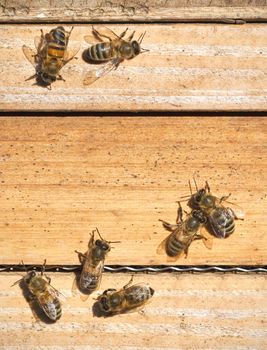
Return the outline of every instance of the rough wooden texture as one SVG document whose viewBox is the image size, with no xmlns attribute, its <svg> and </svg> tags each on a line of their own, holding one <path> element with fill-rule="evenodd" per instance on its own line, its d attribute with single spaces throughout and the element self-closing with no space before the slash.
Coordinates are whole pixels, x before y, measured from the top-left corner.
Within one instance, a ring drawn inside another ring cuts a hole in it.
<svg viewBox="0 0 267 350">
<path fill-rule="evenodd" d="M 63 307 L 63 317 L 55 324 L 37 323 L 18 286 L 10 287 L 20 276 L 16 274 L 0 274 L 0 350 L 34 350 L 38 349 L 57 350 L 157 350 L 161 349 L 170 350 L 208 349 L 227 350 L 233 349 L 244 350 L 265 350 L 267 346 L 267 302 L 266 276 L 222 275 L 211 274 L 199 275 L 180 275 L 170 274 L 148 275 L 137 275 L 134 281 L 138 283 L 143 282 L 148 283 L 155 289 L 155 293 L 150 303 L 146 305 L 143 314 L 135 313 L 115 316 L 111 318 L 93 317 L 92 312 L 93 298 L 98 294 L 93 294 L 86 302 L 82 302 L 79 297 L 72 297 L 70 291 L 73 278 L 72 274 L 48 274 L 52 279 L 52 285 L 66 295 L 67 299 Z M 131 276 L 127 274 L 104 274 L 101 287 L 101 291 L 107 288 L 118 288 L 126 284 Z"/>
<path fill-rule="evenodd" d="M 22 0 L 0 0 L 0 22 L 25 22 L 29 21 L 39 22 L 60 21 L 58 22 L 75 21 L 87 22 L 91 21 L 100 22 L 104 21 L 196 21 L 200 20 L 207 21 L 212 21 L 230 19 L 263 20 L 267 20 L 267 0 L 237 0 L 233 1 L 225 0 L 202 0 L 194 1 L 182 0 L 166 1 L 160 0 L 156 1 L 148 0 L 122 1 L 114 0 L 110 1 L 104 0 L 59 0 L 55 1 L 47 0 L 28 1 Z"/>
<path fill-rule="evenodd" d="M 83 36 L 91 32 L 91 26 L 76 26 L 70 41 L 70 49 L 81 42 L 81 51 L 77 54 L 78 59 L 67 64 L 61 72 L 66 81 L 57 81 L 53 86 L 52 91 L 39 86 L 32 86 L 33 82 L 24 80 L 34 74 L 34 69 L 24 56 L 22 50 L 23 43 L 34 48 L 34 37 L 40 34 L 40 27 L 49 32 L 52 26 L 0 26 L 0 109 L 6 111 L 22 110 L 51 111 L 122 111 L 163 110 L 182 111 L 201 110 L 246 111 L 267 111 L 267 105 L 267 26 L 262 24 L 248 24 L 241 26 L 220 25 L 216 24 L 190 25 L 181 24 L 169 25 L 141 25 L 129 26 L 130 30 L 136 29 L 138 35 L 142 32 L 147 31 L 143 44 L 149 51 L 127 62 L 123 62 L 119 68 L 87 88 L 83 86 L 83 80 L 86 73 L 97 66 L 85 63 L 81 58 L 82 51 L 89 46 L 83 40 Z M 117 33 L 121 33 L 126 26 L 111 26 Z"/>
<path fill-rule="evenodd" d="M 106 264 L 134 265 L 167 264 L 166 257 L 156 254 L 156 248 L 167 235 L 158 218 L 175 223 L 177 207 L 176 201 L 182 196 L 189 194 L 188 181 L 196 172 L 199 186 L 203 186 L 205 180 L 209 180 L 213 193 L 220 196 L 232 193 L 232 200 L 243 207 L 246 214 L 245 221 L 237 221 L 235 234 L 225 240 L 214 239 L 212 251 L 207 250 L 201 241 L 194 242 L 189 250 L 189 258 L 178 260 L 177 264 L 224 264 L 263 265 L 267 263 L 266 206 L 266 141 L 267 119 L 250 117 L 244 118 L 193 118 L 189 117 L 163 118 L 115 118 L 0 118 L 1 173 L 0 177 L 0 264 L 17 264 L 22 259 L 28 264 L 39 264 L 46 257 L 49 264 L 79 264 L 74 250 L 86 250 L 90 231 L 97 226 L 107 240 L 120 240 L 121 244 L 115 244 L 107 259 Z"/>
</svg>

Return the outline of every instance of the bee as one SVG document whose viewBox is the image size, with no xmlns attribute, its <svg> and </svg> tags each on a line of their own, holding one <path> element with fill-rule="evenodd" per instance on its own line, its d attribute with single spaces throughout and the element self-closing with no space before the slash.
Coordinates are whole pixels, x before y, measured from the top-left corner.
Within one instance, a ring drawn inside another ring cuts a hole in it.
<svg viewBox="0 0 267 350">
<path fill-rule="evenodd" d="M 42 269 L 41 273 L 38 274 L 36 271 L 28 271 L 23 263 L 25 269 L 27 273 L 23 278 L 15 282 L 13 285 L 20 283 L 22 281 L 24 282 L 27 288 L 29 293 L 29 297 L 31 304 L 36 301 L 39 306 L 50 320 L 54 322 L 61 318 L 62 312 L 61 304 L 59 299 L 61 294 L 50 284 L 51 278 L 44 273 L 45 271 L 46 260 L 45 259 Z"/>
<path fill-rule="evenodd" d="M 22 47 L 24 54 L 29 61 L 35 67 L 36 73 L 32 76 L 26 80 L 32 79 L 36 77 L 39 84 L 51 89 L 51 84 L 57 80 L 61 80 L 65 81 L 59 73 L 62 67 L 70 61 L 72 60 L 79 50 L 79 46 L 73 51 L 68 51 L 67 49 L 70 35 L 73 29 L 73 26 L 68 33 L 61 25 L 48 33 L 44 35 L 43 30 L 41 30 L 41 37 L 35 37 L 35 45 L 37 52 L 36 52 L 29 47 L 25 45 Z"/>
<path fill-rule="evenodd" d="M 104 315 L 111 316 L 116 314 L 120 314 L 129 312 L 134 311 L 143 307 L 154 294 L 154 290 L 148 285 L 143 283 L 132 285 L 133 279 L 133 275 L 130 280 L 123 288 L 119 290 L 113 289 L 108 289 L 104 291 L 102 295 L 97 298 L 97 302 L 101 311 L 102 311 Z"/>
<path fill-rule="evenodd" d="M 95 70 L 90 71 L 85 77 L 84 81 L 84 85 L 90 85 L 99 78 L 102 77 L 114 69 L 117 69 L 118 67 L 123 61 L 132 59 L 138 55 L 149 50 L 141 48 L 141 44 L 146 32 L 141 34 L 138 40 L 133 40 L 135 32 L 134 30 L 127 39 L 123 39 L 128 31 L 127 27 L 119 36 L 111 30 L 105 27 L 101 29 L 102 33 L 93 27 L 92 28 L 92 35 L 88 35 L 84 37 L 85 41 L 90 44 L 96 40 L 99 42 L 91 46 L 83 52 L 83 58 L 86 62 L 99 64 L 100 63 L 106 63 L 105 65 Z M 108 39 L 108 41 L 103 41 L 103 38 Z"/>
<path fill-rule="evenodd" d="M 208 249 L 212 249 L 212 236 L 204 234 L 204 232 L 202 229 L 201 234 L 199 232 L 203 227 L 207 220 L 206 215 L 200 210 L 192 210 L 190 214 L 186 213 L 187 215 L 186 220 L 183 220 L 183 211 L 180 202 L 178 202 L 179 206 L 178 207 L 176 223 L 175 225 L 170 224 L 165 221 L 159 219 L 163 224 L 164 228 L 172 232 L 159 246 L 157 250 L 158 254 L 166 253 L 169 257 L 168 261 L 175 261 L 179 258 L 184 255 L 187 257 L 189 248 L 191 244 L 194 240 L 202 239 L 204 244 Z"/>
<path fill-rule="evenodd" d="M 99 230 L 96 227 L 96 230 L 92 232 L 91 237 L 88 244 L 88 249 L 85 255 L 81 252 L 75 251 L 78 255 L 80 261 L 82 265 L 82 271 L 78 283 L 78 287 L 80 291 L 88 296 L 93 292 L 99 287 L 101 281 L 104 264 L 105 259 L 107 255 L 111 248 L 110 243 L 119 243 L 119 241 L 107 241 L 101 237 Z M 100 239 L 95 240 L 94 237 L 95 231 L 99 234 Z M 75 284 L 72 288 L 75 289 Z M 86 297 L 82 298 L 86 300 Z"/>
<path fill-rule="evenodd" d="M 226 238 L 230 236 L 234 232 L 235 228 L 235 220 L 239 219 L 244 220 L 244 212 L 240 207 L 235 204 L 231 203 L 227 201 L 231 194 L 219 198 L 211 194 L 210 187 L 207 180 L 204 188 L 198 189 L 195 179 L 194 178 L 194 182 L 196 187 L 196 193 L 192 193 L 191 185 L 189 180 L 189 185 L 191 193 L 188 203 L 188 206 L 193 209 L 201 210 L 205 214 L 207 218 L 206 226 L 209 232 L 218 238 Z M 227 207 L 223 205 L 224 202 L 236 207 L 235 212 L 231 207 Z"/>
</svg>

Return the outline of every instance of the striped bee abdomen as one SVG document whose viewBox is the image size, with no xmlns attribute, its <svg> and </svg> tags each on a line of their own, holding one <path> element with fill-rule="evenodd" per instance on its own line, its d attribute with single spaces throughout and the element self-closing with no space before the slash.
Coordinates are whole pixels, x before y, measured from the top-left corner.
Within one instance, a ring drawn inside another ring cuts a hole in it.
<svg viewBox="0 0 267 350">
<path fill-rule="evenodd" d="M 80 289 L 88 293 L 91 293 L 97 289 L 100 281 L 99 276 L 93 275 L 89 273 L 87 273 L 83 272 L 80 278 Z"/>
<path fill-rule="evenodd" d="M 85 55 L 88 60 L 95 61 L 105 61 L 109 60 L 114 57 L 113 56 L 112 50 L 111 46 L 109 42 L 104 42 L 92 46 L 86 50 Z"/>
<path fill-rule="evenodd" d="M 67 41 L 64 28 L 62 27 L 57 27 L 57 28 L 51 31 L 50 33 L 51 39 L 53 39 L 48 42 L 48 54 L 50 57 L 57 58 L 63 58 L 67 44 Z"/>
<path fill-rule="evenodd" d="M 235 225 L 234 218 L 230 209 L 226 208 L 215 208 L 209 217 L 209 221 L 212 231 L 216 237 L 221 238 L 226 238 L 231 235 L 234 231 L 235 229 Z"/>
<path fill-rule="evenodd" d="M 169 238 L 166 243 L 166 251 L 169 256 L 173 257 L 178 255 L 183 251 L 185 247 L 183 242 L 182 242 L 177 238 L 175 234 L 171 234 Z"/>
<path fill-rule="evenodd" d="M 150 287 L 147 285 L 134 285 L 126 289 L 125 297 L 129 305 L 134 305 L 139 306 L 137 305 L 142 304 L 152 297 L 154 293 L 154 290 Z"/>
</svg>

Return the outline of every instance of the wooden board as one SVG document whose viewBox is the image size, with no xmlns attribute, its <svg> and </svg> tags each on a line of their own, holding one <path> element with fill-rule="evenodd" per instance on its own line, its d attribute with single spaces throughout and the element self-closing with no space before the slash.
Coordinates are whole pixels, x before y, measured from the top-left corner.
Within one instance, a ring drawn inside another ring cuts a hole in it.
<svg viewBox="0 0 267 350">
<path fill-rule="evenodd" d="M 45 257 L 49 264 L 78 265 L 78 259 L 73 250 L 86 251 L 90 231 L 97 227 L 107 240 L 120 240 L 121 244 L 115 244 L 107 259 L 106 264 L 132 265 L 169 264 L 164 255 L 156 255 L 156 248 L 168 233 L 158 220 L 162 219 L 174 223 L 176 218 L 177 200 L 181 197 L 189 194 L 188 181 L 195 173 L 199 186 L 203 186 L 205 179 L 209 181 L 213 193 L 220 197 L 232 193 L 232 201 L 242 206 L 246 214 L 245 221 L 236 222 L 236 232 L 226 240 L 214 239 L 212 251 L 207 250 L 201 241 L 194 242 L 189 250 L 189 258 L 178 260 L 178 264 L 207 264 L 262 265 L 267 264 L 266 207 L 266 140 L 267 118 L 212 117 L 206 118 L 191 117 L 161 118 L 134 117 L 130 118 L 73 117 L 69 118 L 0 118 L 1 149 L 0 191 L 0 264 L 18 264 L 22 258 L 26 264 L 41 264 Z"/>
<path fill-rule="evenodd" d="M 90 34 L 91 26 L 76 26 L 70 40 L 70 49 L 81 42 L 81 50 L 77 56 L 78 60 L 73 60 L 60 71 L 67 82 L 57 81 L 51 91 L 43 87 L 32 85 L 34 81 L 24 81 L 34 74 L 34 69 L 24 56 L 22 50 L 23 43 L 34 48 L 34 36 L 39 36 L 41 27 L 45 32 L 56 26 L 44 26 L 6 25 L 0 27 L 0 70 L 1 74 L 0 91 L 0 110 L 5 111 L 160 111 L 248 111 L 267 111 L 267 76 L 266 72 L 267 62 L 267 24 L 248 24 L 241 26 L 234 26 L 214 24 L 183 24 L 169 25 L 129 25 L 129 30 L 137 30 L 137 38 L 141 32 L 147 31 L 143 44 L 149 51 L 127 62 L 123 62 L 119 68 L 88 87 L 83 87 L 83 79 L 90 70 L 96 69 L 96 65 L 87 64 L 81 58 L 81 52 L 89 46 L 83 40 L 84 35 Z M 124 30 L 125 26 L 112 25 L 111 28 L 120 33 Z"/>
<path fill-rule="evenodd" d="M 120 1 L 116 0 L 108 1 L 99 0 L 93 1 L 75 0 L 69 1 L 61 0 L 55 1 L 41 0 L 27 2 L 23 0 L 0 0 L 0 22 L 42 22 L 57 21 L 61 22 L 72 21 L 84 22 L 93 21 L 97 22 L 108 21 L 197 21 L 211 21 L 231 19 L 258 20 L 267 20 L 267 4 L 266 0 L 258 0 L 254 1 L 244 0 L 237 0 L 233 1 L 223 0 L 212 0 L 184 1 L 186 0 L 165 1 L 161 0 L 156 2 L 151 0 L 143 1 L 138 0 L 132 1 Z"/>
<path fill-rule="evenodd" d="M 72 297 L 70 291 L 73 279 L 73 274 L 48 274 L 52 279 L 53 285 L 66 295 L 67 299 L 64 305 L 62 318 L 55 324 L 37 323 L 18 286 L 10 287 L 20 276 L 16 274 L 0 274 L 0 350 L 30 350 L 37 349 L 59 350 L 63 349 L 72 350 L 153 350 L 164 349 L 168 350 L 211 349 L 265 350 L 267 346 L 267 330 L 266 276 L 254 275 L 220 275 L 216 274 L 188 275 L 163 274 L 153 275 L 138 275 L 134 278 L 135 283 L 145 282 L 155 289 L 155 293 L 150 303 L 146 305 L 143 314 L 135 313 L 120 315 L 109 318 L 93 317 L 92 312 L 93 299 L 98 294 L 93 294 L 86 302 L 82 302 L 79 297 Z M 101 287 L 101 291 L 107 288 L 118 288 L 126 284 L 131 276 L 127 274 L 104 274 Z"/>
</svg>

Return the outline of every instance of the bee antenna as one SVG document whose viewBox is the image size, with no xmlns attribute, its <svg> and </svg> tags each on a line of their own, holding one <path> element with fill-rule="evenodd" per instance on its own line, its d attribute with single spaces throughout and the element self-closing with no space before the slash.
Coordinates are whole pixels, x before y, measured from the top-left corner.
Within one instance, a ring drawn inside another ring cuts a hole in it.
<svg viewBox="0 0 267 350">
<path fill-rule="evenodd" d="M 191 184 L 190 178 L 189 180 L 189 185 L 191 196 L 193 194 Z"/>
<path fill-rule="evenodd" d="M 11 287 L 12 287 L 20 283 L 23 279 L 24 278 L 22 278 L 18 280 L 11 285 Z"/>
<path fill-rule="evenodd" d="M 21 260 L 21 264 L 24 268 L 27 273 L 28 271 L 23 261 L 24 260 Z"/>
<path fill-rule="evenodd" d="M 151 50 L 147 49 L 141 48 L 141 52 L 139 53 L 149 52 Z"/>
<path fill-rule="evenodd" d="M 197 193 L 198 192 L 198 188 L 195 177 L 195 175 L 194 173 L 193 179 L 196 189 Z"/>
<path fill-rule="evenodd" d="M 101 240 L 105 241 L 105 240 L 101 235 L 97 227 L 96 226 L 96 230 L 98 234 L 101 239 Z"/>
</svg>

